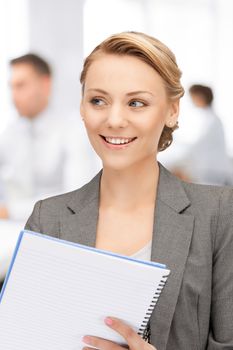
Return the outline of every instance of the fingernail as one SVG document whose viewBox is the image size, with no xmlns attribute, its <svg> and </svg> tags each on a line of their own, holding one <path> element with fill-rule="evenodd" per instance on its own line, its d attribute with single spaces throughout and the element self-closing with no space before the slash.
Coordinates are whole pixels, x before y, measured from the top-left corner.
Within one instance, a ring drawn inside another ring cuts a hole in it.
<svg viewBox="0 0 233 350">
<path fill-rule="evenodd" d="M 91 338 L 87 336 L 83 336 L 82 339 L 83 342 L 89 344 L 91 344 Z"/>
<path fill-rule="evenodd" d="M 111 318 L 107 317 L 105 319 L 105 323 L 109 326 L 113 325 L 113 320 Z"/>
</svg>

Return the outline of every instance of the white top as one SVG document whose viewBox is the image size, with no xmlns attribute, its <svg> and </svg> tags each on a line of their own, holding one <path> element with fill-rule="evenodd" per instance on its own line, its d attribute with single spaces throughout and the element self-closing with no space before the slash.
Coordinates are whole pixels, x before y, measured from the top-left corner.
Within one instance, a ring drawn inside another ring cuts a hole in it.
<svg viewBox="0 0 233 350">
<path fill-rule="evenodd" d="M 152 245 L 152 241 L 150 241 L 150 242 L 137 252 L 130 256 L 135 259 L 140 260 L 150 261 L 151 259 L 151 253 Z"/>
<path fill-rule="evenodd" d="M 100 162 L 91 147 L 87 138 L 85 129 L 78 115 L 74 117 L 66 116 L 62 118 L 49 108 L 33 120 L 23 117 L 18 117 L 0 136 L 0 202 L 7 205 L 11 219 L 22 220 L 26 220 L 32 211 L 34 203 L 38 200 L 49 196 L 62 193 L 79 188 L 91 179 L 100 170 Z"/>
</svg>

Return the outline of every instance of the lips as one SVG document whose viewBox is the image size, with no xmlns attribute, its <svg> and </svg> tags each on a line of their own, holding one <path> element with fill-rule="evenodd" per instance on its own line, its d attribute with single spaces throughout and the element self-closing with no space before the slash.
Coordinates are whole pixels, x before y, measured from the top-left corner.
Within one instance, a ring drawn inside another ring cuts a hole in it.
<svg viewBox="0 0 233 350">
<path fill-rule="evenodd" d="M 128 137 L 129 138 L 123 137 L 125 138 L 121 137 L 109 137 L 101 135 L 100 135 L 108 144 L 115 145 L 124 145 L 128 144 L 132 142 L 137 138 L 135 137 L 132 138 Z"/>
</svg>

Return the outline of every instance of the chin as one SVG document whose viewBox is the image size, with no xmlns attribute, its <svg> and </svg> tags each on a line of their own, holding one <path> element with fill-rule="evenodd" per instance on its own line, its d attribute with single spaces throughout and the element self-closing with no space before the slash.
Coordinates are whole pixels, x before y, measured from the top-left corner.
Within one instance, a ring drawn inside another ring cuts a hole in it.
<svg viewBox="0 0 233 350">
<path fill-rule="evenodd" d="M 28 111 L 23 110 L 21 109 L 17 109 L 18 114 L 22 117 L 27 116 L 28 115 Z"/>
<path fill-rule="evenodd" d="M 117 160 L 115 159 L 110 160 L 112 161 L 108 160 L 102 160 L 103 168 L 114 171 L 119 172 L 124 171 L 128 169 L 132 168 L 137 165 L 136 161 L 135 163 L 131 161 L 130 162 L 125 160 L 126 159 Z"/>
</svg>

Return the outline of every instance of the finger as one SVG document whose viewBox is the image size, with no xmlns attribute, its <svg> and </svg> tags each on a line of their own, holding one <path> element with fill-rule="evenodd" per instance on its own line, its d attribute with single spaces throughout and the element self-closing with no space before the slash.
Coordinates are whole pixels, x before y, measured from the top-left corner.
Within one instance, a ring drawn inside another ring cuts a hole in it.
<svg viewBox="0 0 233 350">
<path fill-rule="evenodd" d="M 144 341 L 132 328 L 119 319 L 112 317 L 108 317 L 105 319 L 105 323 L 111 328 L 120 334 L 126 341 L 128 345 L 131 350 L 152 350 L 153 348 L 147 346 L 151 344 L 149 344 Z"/>
<path fill-rule="evenodd" d="M 153 345 L 149 344 L 148 345 L 148 350 L 157 350 Z"/>
<path fill-rule="evenodd" d="M 123 350 L 123 348 L 116 344 L 111 341 L 101 338 L 93 336 L 84 336 L 82 340 L 85 343 L 88 345 L 95 347 L 102 350 Z M 84 348 L 85 350 L 87 349 L 89 350 L 90 348 L 88 347 Z"/>
</svg>

